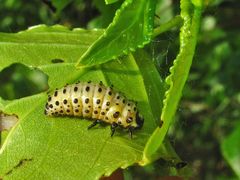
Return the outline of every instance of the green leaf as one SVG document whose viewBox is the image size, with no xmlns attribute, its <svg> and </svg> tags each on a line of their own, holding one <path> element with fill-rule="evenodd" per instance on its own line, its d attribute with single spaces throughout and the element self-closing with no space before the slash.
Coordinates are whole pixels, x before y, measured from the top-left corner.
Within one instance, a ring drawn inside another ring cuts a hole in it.
<svg viewBox="0 0 240 180">
<path fill-rule="evenodd" d="M 150 58 L 149 55 L 142 50 L 137 50 L 134 54 L 135 59 L 137 59 L 138 66 L 141 68 L 139 69 L 142 75 L 144 82 L 145 87 L 148 95 L 148 101 L 151 107 L 152 111 L 153 115 L 154 114 L 155 123 L 156 127 L 159 123 L 159 118 L 161 113 L 160 109 L 161 110 L 163 106 L 162 102 L 164 97 L 165 88 L 163 87 L 166 85 L 164 81 L 161 78 L 158 72 L 159 71 L 152 70 L 155 69 L 155 65 L 148 60 L 152 58 Z"/>
<path fill-rule="evenodd" d="M 106 5 L 107 4 L 111 4 L 117 2 L 119 0 L 105 0 Z"/>
<path fill-rule="evenodd" d="M 75 30 L 71 31 L 59 26 L 52 27 L 40 26 L 27 31 L 15 34 L 7 34 L 1 33 L 1 50 L 0 57 L 1 69 L 15 62 L 21 62 L 32 67 L 37 67 L 49 76 L 49 81 L 50 91 L 52 91 L 57 87 L 61 87 L 67 83 L 73 83 L 79 80 L 86 81 L 91 80 L 98 83 L 101 79 L 107 85 L 113 84 L 115 89 L 121 91 L 130 99 L 137 101 L 141 113 L 145 119 L 145 123 L 143 129 L 134 132 L 133 140 L 129 138 L 127 133 L 120 130 L 116 132 L 115 136 L 111 139 L 109 126 L 105 127 L 97 127 L 91 130 L 87 130 L 87 126 L 92 122 L 77 118 L 65 117 L 51 118 L 44 115 L 44 106 L 47 99 L 47 93 L 43 93 L 12 101 L 5 106 L 2 110 L 6 113 L 13 113 L 19 116 L 19 122 L 9 133 L 0 151 L 0 177 L 14 179 L 49 179 L 58 177 L 60 179 L 97 179 L 104 174 L 109 175 L 116 169 L 120 167 L 125 168 L 133 164 L 141 161 L 144 147 L 153 130 L 157 127 L 153 108 L 149 106 L 149 100 L 148 93 L 151 92 L 151 96 L 160 98 L 157 88 L 161 89 L 159 82 L 152 88 L 145 88 L 144 82 L 148 79 L 143 79 L 141 73 L 152 75 L 152 80 L 156 79 L 157 72 L 150 60 L 145 62 L 144 67 L 140 70 L 135 58 L 136 57 L 131 55 L 123 57 L 117 61 L 113 61 L 97 67 L 76 69 L 74 65 L 74 59 L 86 49 L 99 35 L 100 31 L 95 31 Z M 64 60 L 64 62 L 55 64 L 51 63 L 51 59 L 57 58 Z M 167 156 L 167 150 L 163 145 L 161 156 Z M 161 106 L 161 101 L 150 103 L 155 106 Z M 148 73 L 149 69 L 153 72 Z"/>
<path fill-rule="evenodd" d="M 224 140 L 221 144 L 221 147 L 222 153 L 224 157 L 234 171 L 238 177 L 239 179 L 240 177 L 240 140 L 239 142 L 240 136 L 240 124 L 237 125 L 239 126 L 236 126 L 233 132 L 227 137 Z"/>
<path fill-rule="evenodd" d="M 150 42 L 152 34 L 153 28 L 153 21 L 155 5 L 155 0 L 125 0 L 120 9 L 117 11 L 112 23 L 109 26 L 104 33 L 86 52 L 82 57 L 78 60 L 77 67 L 84 66 L 90 66 L 104 63 L 121 55 L 126 54 L 130 51 L 134 51 L 138 47 L 142 47 L 146 44 Z"/>
<path fill-rule="evenodd" d="M 57 0 L 51 0 L 51 1 L 53 5 L 57 10 L 57 13 L 61 12 L 67 5 L 73 1 L 74 0 L 59 0 L 61 1 Z"/>
<path fill-rule="evenodd" d="M 120 1 L 116 3 L 106 5 L 104 1 L 94 0 L 93 3 L 96 7 L 100 13 L 100 15 L 95 18 L 88 23 L 88 27 L 89 29 L 100 28 L 106 28 L 112 21 L 115 15 L 116 11 L 122 4 L 122 2 Z"/>
<path fill-rule="evenodd" d="M 153 158 L 155 158 L 157 150 L 161 146 L 168 129 L 172 121 L 177 108 L 177 106 L 181 97 L 183 88 L 188 76 L 192 61 L 195 50 L 200 23 L 201 12 L 201 8 L 193 5 L 190 0 L 181 0 L 181 16 L 184 21 L 180 34 L 180 51 L 173 65 L 170 69 L 170 75 L 166 78 L 166 82 L 169 86 L 169 89 L 165 93 L 165 98 L 161 116 L 162 126 L 156 128 L 154 132 L 148 141 L 147 145 L 145 147 L 144 151 L 143 164 L 148 163 Z"/>
<path fill-rule="evenodd" d="M 29 28 L 29 30 L 13 34 L 0 33 L 0 70 L 9 65 L 13 63 L 19 62 L 30 66 L 51 65 L 53 59 L 62 59 L 65 63 L 69 63 L 76 62 L 77 58 L 82 55 L 93 42 L 102 34 L 102 30 L 90 31 L 79 29 L 75 29 L 72 31 L 68 30 L 67 28 L 59 25 L 48 27 L 44 25 L 40 25 Z M 71 52 L 71 56 L 69 56 L 69 52 Z"/>
</svg>

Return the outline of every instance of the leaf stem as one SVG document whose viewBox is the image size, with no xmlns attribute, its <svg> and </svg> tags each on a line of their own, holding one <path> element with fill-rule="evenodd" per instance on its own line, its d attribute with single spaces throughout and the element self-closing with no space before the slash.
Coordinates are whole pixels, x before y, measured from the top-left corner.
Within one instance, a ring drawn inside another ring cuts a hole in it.
<svg viewBox="0 0 240 180">
<path fill-rule="evenodd" d="M 162 33 L 167 31 L 173 28 L 173 27 L 177 27 L 175 26 L 180 27 L 182 25 L 183 21 L 182 17 L 179 15 L 176 16 L 172 19 L 164 24 L 163 24 L 158 27 L 154 29 L 153 34 L 153 38 L 161 34 Z"/>
</svg>

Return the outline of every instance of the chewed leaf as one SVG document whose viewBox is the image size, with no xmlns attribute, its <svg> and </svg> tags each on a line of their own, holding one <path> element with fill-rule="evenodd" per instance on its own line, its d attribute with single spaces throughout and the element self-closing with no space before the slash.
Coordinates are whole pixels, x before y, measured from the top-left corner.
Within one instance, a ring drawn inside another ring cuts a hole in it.
<svg viewBox="0 0 240 180">
<path fill-rule="evenodd" d="M 90 31 L 81 29 L 75 29 L 72 31 L 63 26 L 57 25 L 50 27 L 43 25 L 40 25 L 29 28 L 28 30 L 13 34 L 0 33 L 0 70 L 9 65 L 15 63 L 20 63 L 31 66 L 35 66 L 48 65 L 52 64 L 52 59 L 60 59 L 67 63 L 75 62 L 78 57 L 82 55 L 93 42 L 101 35 L 103 31 L 101 30 Z M 71 52 L 71 56 L 69 56 L 69 52 Z"/>
<path fill-rule="evenodd" d="M 5 48 L 0 57 L 6 61 L 0 61 L 1 67 L 3 68 L 16 61 L 16 59 L 22 59 L 22 63 L 34 67 L 38 68 L 48 75 L 50 91 L 53 92 L 54 89 L 63 87 L 67 83 L 71 84 L 80 80 L 97 82 L 102 81 L 106 86 L 114 85 L 115 89 L 123 93 L 130 99 L 136 101 L 140 111 L 146 120 L 142 129 L 134 131 L 132 140 L 129 138 L 128 133 L 123 130 L 119 129 L 113 138 L 110 137 L 110 130 L 109 126 L 99 126 L 90 130 L 86 128 L 92 123 L 84 118 L 70 117 L 47 117 L 44 113 L 45 105 L 48 99 L 47 92 L 8 102 L 7 104 L 0 102 L 1 110 L 5 113 L 18 115 L 19 120 L 17 124 L 8 134 L 0 151 L 0 177 L 12 179 L 26 178 L 29 179 L 50 179 L 54 177 L 61 179 L 97 179 L 104 175 L 109 175 L 118 168 L 125 168 L 135 163 L 141 162 L 143 151 L 145 144 L 153 131 L 156 127 L 155 112 L 151 106 L 161 106 L 161 102 L 155 102 L 149 103 L 149 93 L 154 97 L 159 96 L 157 89 L 161 83 L 156 86 L 149 88 L 145 84 L 146 79 L 141 76 L 144 74 L 153 78 L 158 74 L 150 60 L 145 59 L 144 67 L 140 67 L 138 59 L 131 55 L 125 57 L 118 61 L 113 61 L 97 67 L 76 69 L 73 62 L 77 55 L 77 53 L 81 54 L 99 35 L 99 31 L 89 31 L 79 30 L 71 31 L 63 29 L 59 27 L 51 28 L 40 26 L 27 31 L 16 34 L 6 34 L 2 33 L 0 37 L 3 41 L 0 46 Z M 52 63 L 52 59 L 59 59 L 56 63 Z M 164 156 L 167 154 L 164 150 L 161 155 Z M 148 73 L 147 69 L 151 69 L 151 74 Z"/>
<path fill-rule="evenodd" d="M 150 42 L 152 34 L 153 28 L 154 11 L 156 0 L 125 0 L 120 9 L 117 11 L 112 23 L 109 26 L 104 33 L 86 52 L 79 60 L 76 67 L 85 66 L 90 66 L 104 63 L 121 55 L 126 54 L 130 51 L 134 51 L 138 48 L 142 48 L 146 44 Z"/>
<path fill-rule="evenodd" d="M 0 112 L 0 131 L 9 130 L 15 125 L 16 125 L 17 121 L 18 121 L 18 117 L 15 115 L 9 115 L 2 112 Z"/>
</svg>

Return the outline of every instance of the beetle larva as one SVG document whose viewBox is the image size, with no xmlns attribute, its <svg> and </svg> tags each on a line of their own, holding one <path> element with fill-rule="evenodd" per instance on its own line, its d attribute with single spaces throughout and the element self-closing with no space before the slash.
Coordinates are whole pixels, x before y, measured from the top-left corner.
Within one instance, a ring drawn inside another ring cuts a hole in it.
<svg viewBox="0 0 240 180">
<path fill-rule="evenodd" d="M 89 129 L 93 127 L 98 123 L 103 122 L 111 124 L 111 136 L 113 136 L 116 127 L 121 126 L 119 127 L 127 128 L 132 138 L 132 131 L 135 129 L 140 129 L 143 125 L 144 120 L 139 114 L 135 102 L 129 100 L 119 92 L 114 91 L 111 87 L 105 87 L 102 83 L 98 84 L 93 83 L 89 82 L 81 82 L 69 85 L 55 91 L 53 95 L 48 97 L 48 101 L 45 108 L 45 114 L 48 116 L 75 116 L 90 119 L 95 121 L 87 128 Z"/>
</svg>

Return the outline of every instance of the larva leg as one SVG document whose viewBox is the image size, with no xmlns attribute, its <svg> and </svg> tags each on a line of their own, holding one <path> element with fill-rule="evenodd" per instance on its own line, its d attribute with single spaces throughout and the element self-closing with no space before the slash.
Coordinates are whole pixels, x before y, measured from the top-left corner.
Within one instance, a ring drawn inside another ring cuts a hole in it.
<svg viewBox="0 0 240 180">
<path fill-rule="evenodd" d="M 98 120 L 95 120 L 89 127 L 88 125 L 88 129 L 90 129 L 95 126 L 102 121 Z"/>
<path fill-rule="evenodd" d="M 115 130 L 118 126 L 118 124 L 114 122 L 113 124 L 112 122 L 111 129 L 111 137 L 114 135 L 115 131 Z"/>
<path fill-rule="evenodd" d="M 128 129 L 130 138 L 132 139 L 133 129 L 132 127 L 128 127 L 130 128 Z"/>
</svg>

